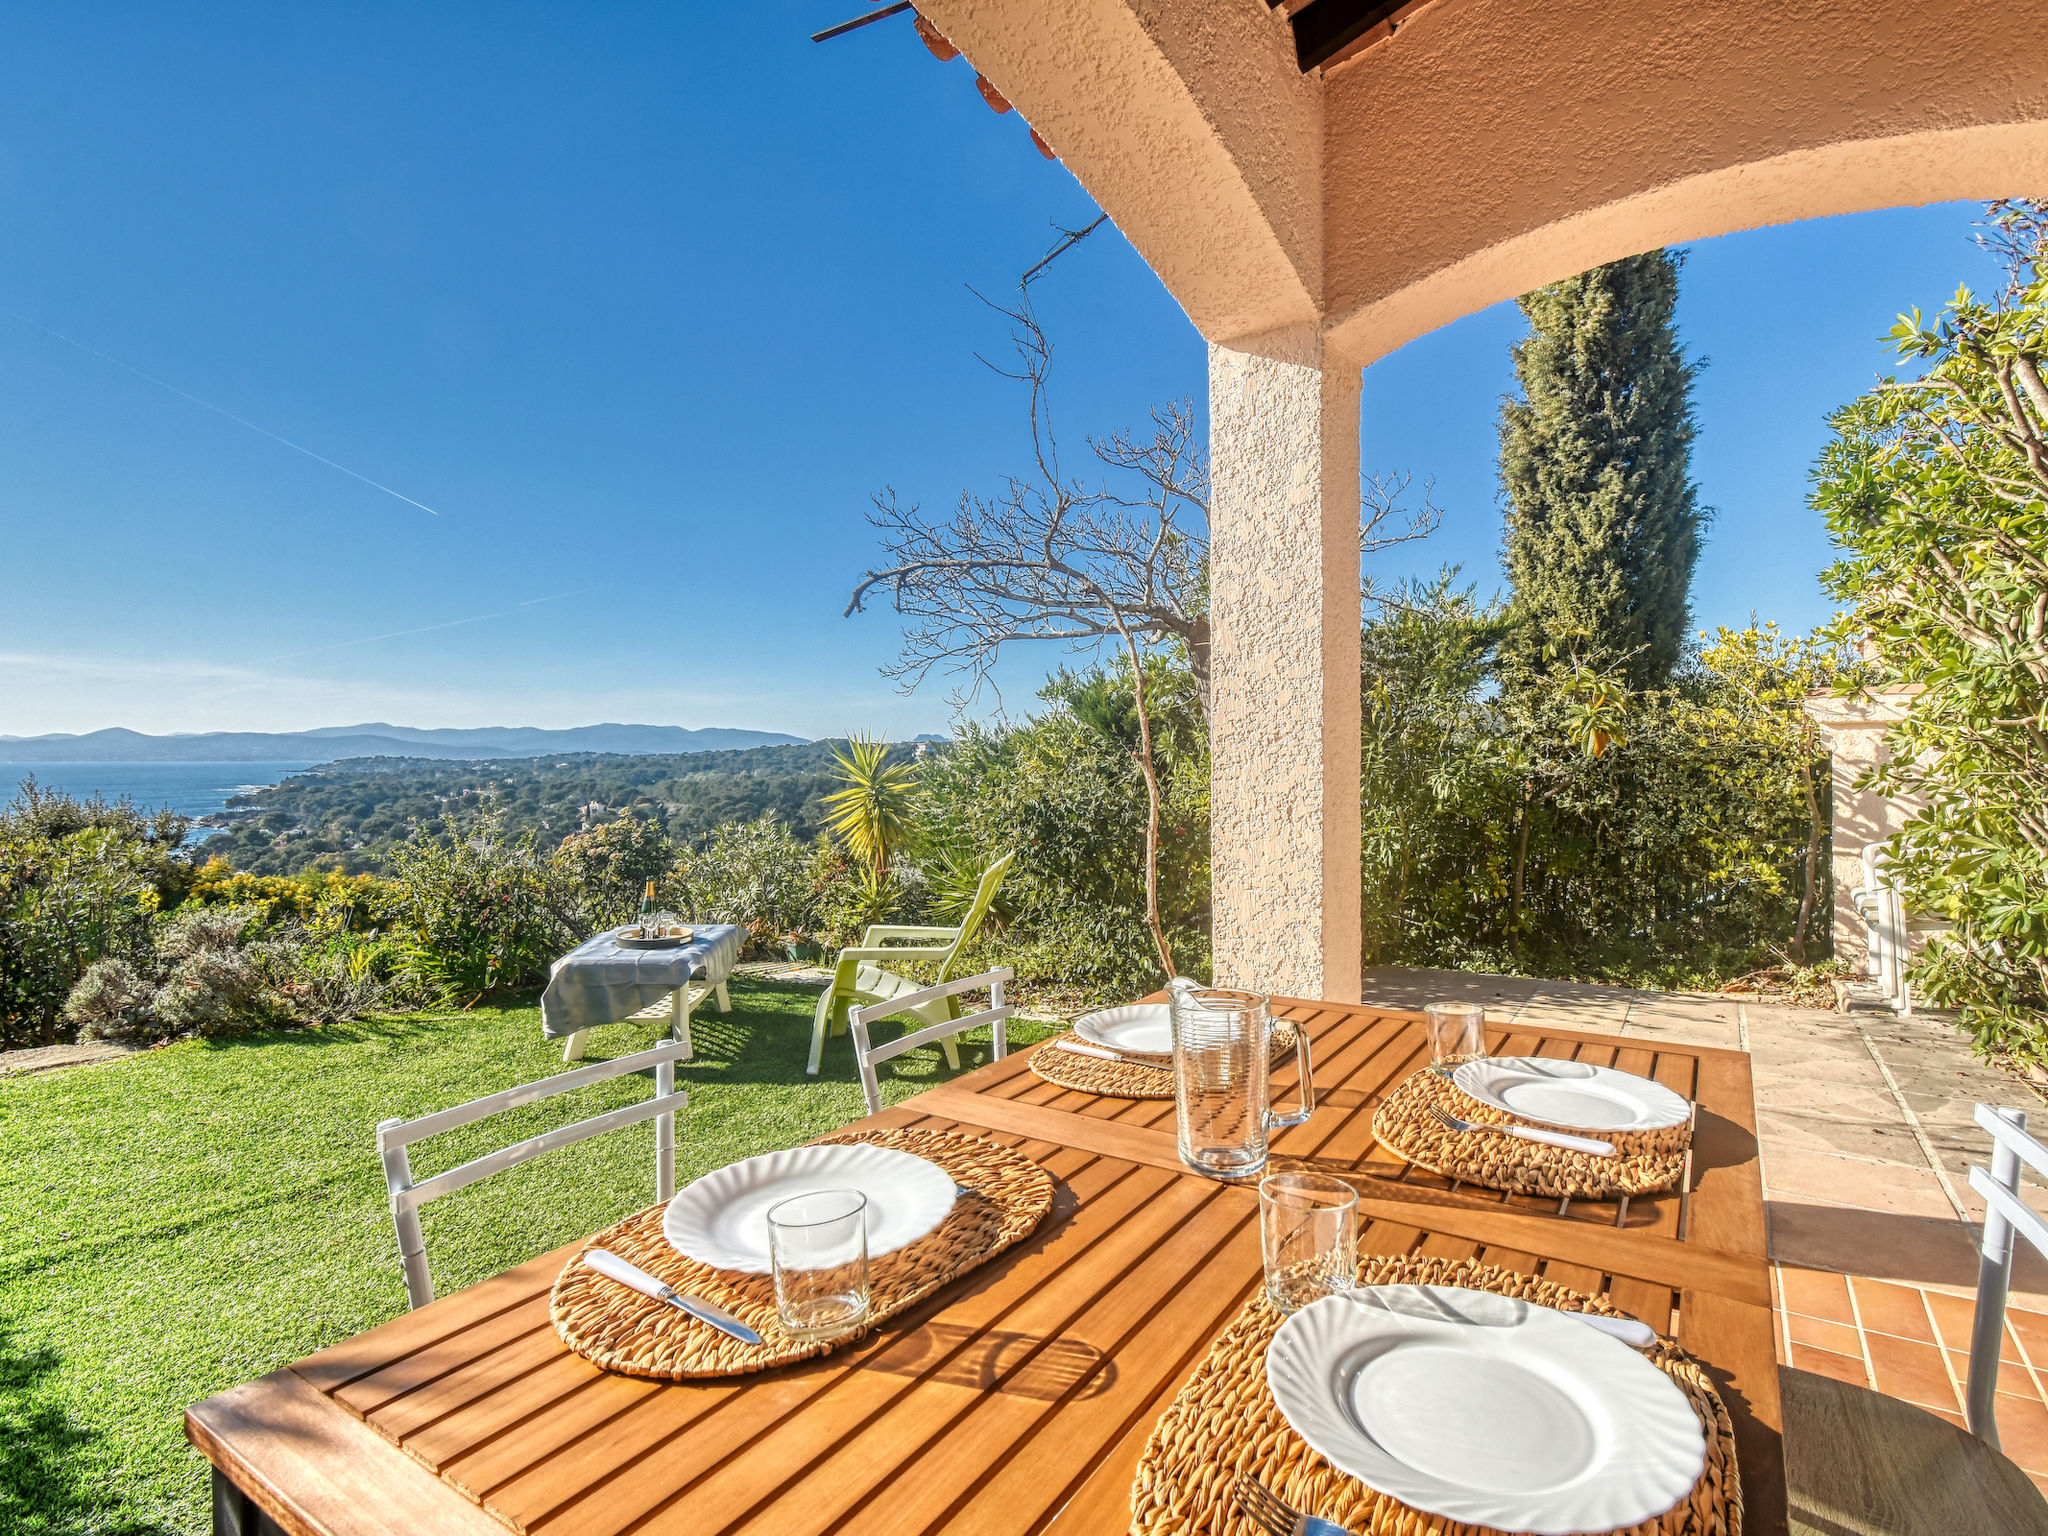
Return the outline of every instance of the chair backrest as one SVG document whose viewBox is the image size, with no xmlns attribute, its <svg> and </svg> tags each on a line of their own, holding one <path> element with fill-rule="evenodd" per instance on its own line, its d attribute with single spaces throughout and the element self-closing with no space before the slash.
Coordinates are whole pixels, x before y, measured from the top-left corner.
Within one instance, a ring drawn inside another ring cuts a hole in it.
<svg viewBox="0 0 2048 1536">
<path fill-rule="evenodd" d="M 1015 856 L 1013 849 L 994 861 L 982 874 L 974 900 L 959 927 L 958 934 L 939 967 L 938 980 L 945 983 L 961 953 L 976 935 Z"/>
<path fill-rule="evenodd" d="M 2028 1133 L 2026 1112 L 1979 1103 L 1975 1108 L 1975 1122 L 1993 1136 L 1992 1168 L 1970 1167 L 1970 1185 L 1987 1202 L 1970 1358 L 1966 1410 L 1969 1429 L 1996 1449 L 1999 1443 L 1994 1414 L 2005 1312 L 2010 1283 L 2015 1232 L 2048 1257 L 2048 1225 L 2018 1194 L 2022 1162 L 2048 1176 L 2048 1148 Z"/>
<path fill-rule="evenodd" d="M 861 1082 L 869 1113 L 878 1114 L 882 1107 L 875 1064 L 894 1058 L 918 1046 L 954 1036 L 988 1022 L 992 1028 L 993 1056 L 999 1060 L 1006 1055 L 1006 1023 L 1016 1009 L 1004 1002 L 1003 987 L 1014 976 L 1010 968 L 999 969 L 950 981 L 863 1007 L 853 1008 L 849 1014 Z M 920 1028 L 881 1046 L 872 1044 L 869 1029 L 871 1022 L 915 1007 L 982 988 L 990 990 L 990 1006 L 984 1010 Z"/>
<path fill-rule="evenodd" d="M 554 1149 L 656 1117 L 656 1200 L 666 1201 L 674 1192 L 674 1110 L 687 1105 L 687 1092 L 675 1089 L 674 1063 L 690 1058 L 689 1045 L 673 1040 L 649 1050 L 563 1073 L 408 1121 L 389 1119 L 378 1124 L 376 1137 L 387 1180 L 389 1203 L 397 1231 L 410 1305 L 417 1308 L 433 1300 L 433 1284 L 424 1252 L 418 1209 L 426 1202 Z M 556 1128 L 490 1153 L 415 1184 L 406 1148 L 413 1142 L 580 1087 L 650 1069 L 654 1070 L 655 1095 L 649 1100 Z"/>
</svg>

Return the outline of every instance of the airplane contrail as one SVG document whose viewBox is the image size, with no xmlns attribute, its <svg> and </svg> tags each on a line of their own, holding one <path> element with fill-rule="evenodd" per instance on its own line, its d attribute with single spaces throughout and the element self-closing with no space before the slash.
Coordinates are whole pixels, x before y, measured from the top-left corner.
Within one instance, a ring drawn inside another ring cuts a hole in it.
<svg viewBox="0 0 2048 1536">
<path fill-rule="evenodd" d="M 597 589 L 586 588 L 519 602 L 507 609 L 404 630 L 379 634 L 255 659 L 252 665 L 259 665 L 353 646 L 467 625 L 513 614 L 522 608 L 582 595 Z"/>
<path fill-rule="evenodd" d="M 13 310 L 0 307 L 0 311 L 55 338 L 156 385 L 374 488 L 379 491 L 436 516 L 440 515 L 437 510 L 274 432 L 130 364 Z"/>
</svg>

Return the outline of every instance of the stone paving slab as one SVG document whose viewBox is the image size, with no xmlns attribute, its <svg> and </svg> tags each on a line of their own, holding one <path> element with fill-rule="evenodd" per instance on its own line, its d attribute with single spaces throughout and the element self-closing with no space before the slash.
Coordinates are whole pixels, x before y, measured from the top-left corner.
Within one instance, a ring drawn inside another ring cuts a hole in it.
<svg viewBox="0 0 2048 1536">
<path fill-rule="evenodd" d="M 119 1059 L 136 1053 L 143 1048 L 101 1041 L 26 1048 L 0 1052 L 0 1076 L 39 1072 L 63 1067 L 86 1065 Z"/>
</svg>

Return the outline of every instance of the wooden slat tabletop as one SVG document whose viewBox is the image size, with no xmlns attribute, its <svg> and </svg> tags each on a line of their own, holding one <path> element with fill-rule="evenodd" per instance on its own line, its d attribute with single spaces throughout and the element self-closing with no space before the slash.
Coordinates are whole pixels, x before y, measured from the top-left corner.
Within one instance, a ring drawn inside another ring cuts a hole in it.
<svg viewBox="0 0 2048 1536">
<path fill-rule="evenodd" d="M 1053 1212 L 1029 1241 L 843 1352 L 761 1375 L 674 1385 L 605 1374 L 566 1350 L 548 1322 L 548 1293 L 573 1244 L 189 1410 L 193 1442 L 286 1529 L 306 1536 L 671 1533 L 1112 1531 L 1128 1525 L 1128 1487 L 1148 1431 L 1215 1336 L 1260 1282 L 1256 1191 L 1192 1177 L 1177 1162 L 1170 1102 L 1110 1100 L 1061 1090 L 1035 1077 L 1021 1052 L 860 1123 L 965 1130 L 1034 1157 L 1060 1180 Z M 1658 1077 L 1700 1106 L 1689 1189 L 1618 1207 L 1503 1198 L 1410 1169 L 1372 1141 L 1371 1107 L 1426 1059 L 1416 1016 L 1290 1000 L 1281 1009 L 1309 1029 L 1322 1107 L 1276 1144 L 1276 1156 L 1342 1172 L 1360 1188 L 1363 1249 L 1475 1258 L 1597 1293 L 1668 1332 L 1711 1368 L 1735 1418 L 1751 1534 L 1785 1529 L 1776 1374 L 1748 1061 L 1737 1052 L 1663 1049 L 1571 1032 L 1496 1035 L 1495 1051 L 1576 1057 Z"/>
</svg>

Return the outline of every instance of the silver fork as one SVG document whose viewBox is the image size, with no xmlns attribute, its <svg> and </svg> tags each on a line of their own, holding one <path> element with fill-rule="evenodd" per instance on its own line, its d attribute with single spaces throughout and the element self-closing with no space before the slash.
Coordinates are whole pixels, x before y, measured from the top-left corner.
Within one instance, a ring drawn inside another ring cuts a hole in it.
<svg viewBox="0 0 2048 1536">
<path fill-rule="evenodd" d="M 1344 1527 L 1328 1520 L 1299 1513 L 1273 1493 L 1251 1473 L 1239 1475 L 1234 1486 L 1236 1502 L 1259 1528 L 1270 1536 L 1349 1536 Z"/>
<path fill-rule="evenodd" d="M 1469 1122 L 1452 1115 L 1438 1106 L 1428 1106 L 1428 1114 L 1446 1128 L 1454 1132 L 1492 1131 L 1529 1141 L 1602 1156 L 1614 1156 L 1616 1150 L 1611 1142 L 1517 1125 L 1498 1125 Z"/>
</svg>

